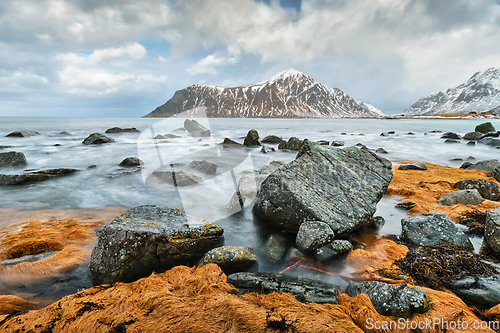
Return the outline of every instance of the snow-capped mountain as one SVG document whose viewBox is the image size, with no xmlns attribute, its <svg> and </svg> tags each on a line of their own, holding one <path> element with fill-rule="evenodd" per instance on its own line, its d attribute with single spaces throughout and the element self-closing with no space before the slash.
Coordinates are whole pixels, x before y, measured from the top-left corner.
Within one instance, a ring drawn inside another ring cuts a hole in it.
<svg viewBox="0 0 500 333">
<path fill-rule="evenodd" d="M 369 111 L 376 113 L 380 116 L 386 116 L 381 110 L 370 104 L 362 100 L 358 99 L 359 100 L 355 100 L 357 104 L 366 109 Z"/>
<path fill-rule="evenodd" d="M 466 82 L 456 87 L 441 91 L 422 98 L 404 112 L 405 115 L 425 115 L 455 113 L 467 113 L 474 112 L 478 113 L 485 112 L 500 106 L 500 70 L 495 68 L 491 68 L 483 72 L 477 72 Z"/>
<path fill-rule="evenodd" d="M 301 72 L 291 69 L 279 73 L 260 83 L 230 88 L 195 84 L 176 92 L 172 98 L 144 117 L 168 117 L 197 107 L 206 106 L 207 117 L 250 117 L 273 118 L 325 118 L 348 117 L 376 117 L 380 114 L 357 104 L 352 98 L 339 89 L 327 87 Z"/>
</svg>

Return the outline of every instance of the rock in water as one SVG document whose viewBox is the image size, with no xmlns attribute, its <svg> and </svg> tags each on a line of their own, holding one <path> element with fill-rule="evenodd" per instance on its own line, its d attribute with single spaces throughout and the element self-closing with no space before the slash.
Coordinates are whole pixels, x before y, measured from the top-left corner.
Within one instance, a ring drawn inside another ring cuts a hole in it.
<svg viewBox="0 0 500 333">
<path fill-rule="evenodd" d="M 27 161 L 25 155 L 21 152 L 8 152 L 4 153 L 0 153 L 0 167 L 21 166 L 27 165 Z"/>
<path fill-rule="evenodd" d="M 248 247 L 226 246 L 224 247 L 220 247 L 213 249 L 206 253 L 200 261 L 199 265 L 203 266 L 210 263 L 215 263 L 227 274 L 245 271 L 258 264 L 258 260 L 257 256 L 252 248 Z"/>
<path fill-rule="evenodd" d="M 468 132 L 470 133 L 466 133 L 463 138 L 466 140 L 472 140 L 476 141 L 480 140 L 486 136 L 482 133 L 478 132 Z"/>
<path fill-rule="evenodd" d="M 74 169 L 58 168 L 60 169 L 55 169 L 39 170 L 35 171 L 25 172 L 21 174 L 0 174 L 0 185 L 19 185 L 41 181 L 47 180 L 47 179 L 65 176 L 71 174 L 75 172 L 80 171 L 79 169 Z"/>
<path fill-rule="evenodd" d="M 28 137 L 36 135 L 39 135 L 39 133 L 35 131 L 15 131 L 5 136 L 8 137 Z"/>
<path fill-rule="evenodd" d="M 194 137 L 210 137 L 211 135 L 211 131 L 195 120 L 186 119 L 184 123 L 184 128 Z"/>
<path fill-rule="evenodd" d="M 293 150 L 300 150 L 300 149 L 302 145 L 303 141 L 301 141 L 297 138 L 295 137 L 291 137 L 287 142 L 283 142 L 278 145 L 278 149 Z"/>
<path fill-rule="evenodd" d="M 140 166 L 142 162 L 141 160 L 135 157 L 127 157 L 129 158 L 125 158 L 119 165 L 119 166 L 124 167 L 131 167 Z"/>
<path fill-rule="evenodd" d="M 243 145 L 251 147 L 252 146 L 259 146 L 261 145 L 258 140 L 259 138 L 258 132 L 255 130 L 253 129 L 248 132 L 243 144 Z"/>
<path fill-rule="evenodd" d="M 82 141 L 82 143 L 88 145 L 95 144 L 99 144 L 110 143 L 115 142 L 115 140 L 104 135 L 105 134 L 99 133 L 93 133 L 90 135 Z"/>
<path fill-rule="evenodd" d="M 490 210 L 486 211 L 485 237 L 486 241 L 490 247 L 497 256 L 500 255 L 500 208 Z"/>
<path fill-rule="evenodd" d="M 427 170 L 427 166 L 425 164 L 421 163 L 407 163 L 409 164 L 405 164 L 399 165 L 398 170 Z"/>
<path fill-rule="evenodd" d="M 476 132 L 485 133 L 483 134 L 490 132 L 495 132 L 495 129 L 491 122 L 487 122 L 476 126 L 475 131 Z"/>
<path fill-rule="evenodd" d="M 175 208 L 164 208 L 152 205 L 137 206 L 122 214 L 96 230 L 98 241 L 92 252 L 89 268 L 95 284 L 112 283 L 119 281 L 130 282 L 148 275 L 157 270 L 165 270 L 177 265 L 187 265 L 194 264 L 209 250 L 219 245 L 223 239 L 223 230 L 213 224 L 187 216 Z"/>
<path fill-rule="evenodd" d="M 441 138 L 450 139 L 460 140 L 461 139 L 460 135 L 457 134 L 452 132 L 448 132 L 444 133 L 441 137 Z"/>
<path fill-rule="evenodd" d="M 296 244 L 299 250 L 305 253 L 313 251 L 331 242 L 335 239 L 335 235 L 329 225 L 323 222 L 315 221 L 306 221 L 301 224 L 296 237 Z"/>
<path fill-rule="evenodd" d="M 209 162 L 205 160 L 200 160 L 202 161 L 192 161 L 189 165 L 190 168 L 197 170 L 206 174 L 212 175 L 216 174 L 218 166 L 216 164 Z"/>
<path fill-rule="evenodd" d="M 136 133 L 141 132 L 135 128 L 124 128 L 114 127 L 106 130 L 105 133 L 125 133 L 129 132 L 134 133 L 134 132 Z"/>
<path fill-rule="evenodd" d="M 301 224 L 306 221 L 322 221 L 329 225 L 333 232 L 338 236 L 353 230 L 371 218 L 376 209 L 376 205 L 385 192 L 392 177 L 391 162 L 369 151 L 352 147 L 341 149 L 328 146 L 321 146 L 305 140 L 303 145 L 295 160 L 273 173 L 263 182 L 255 203 L 253 210 L 256 215 L 272 225 L 293 232 L 297 232 Z"/>
<path fill-rule="evenodd" d="M 495 182 L 492 182 L 480 179 L 468 179 L 470 180 L 465 180 L 457 182 L 453 187 L 461 190 L 468 189 L 474 189 L 478 190 L 479 194 L 485 199 L 497 201 L 499 197 L 498 186 Z"/>
<path fill-rule="evenodd" d="M 262 143 L 275 144 L 273 143 L 278 144 L 286 141 L 275 135 L 268 135 L 262 140 L 261 141 Z"/>
<path fill-rule="evenodd" d="M 459 229 L 456 226 L 444 213 L 425 213 L 424 214 L 412 217 L 401 219 L 402 230 L 401 237 L 405 240 L 421 246 L 434 246 L 438 245 L 455 247 L 460 248 L 464 248 L 468 250 L 473 250 L 473 246 L 468 237 Z"/>
<path fill-rule="evenodd" d="M 488 171 L 493 171 L 493 169 L 500 167 L 500 162 L 496 159 L 489 159 L 491 160 L 486 160 L 480 161 L 474 164 L 471 164 L 463 168 L 470 169 Z M 471 163 L 469 162 L 466 162 L 463 164 L 467 163 Z"/>
<path fill-rule="evenodd" d="M 365 281 L 359 282 L 355 281 L 351 281 L 347 287 L 346 292 L 349 296 L 354 297 L 358 294 L 362 293 L 367 294 L 378 313 L 389 316 L 406 317 L 410 317 L 415 313 L 424 313 L 430 309 L 429 302 L 426 292 L 420 289 L 410 287 L 406 287 L 406 283 L 399 286 L 376 281 Z"/>
</svg>

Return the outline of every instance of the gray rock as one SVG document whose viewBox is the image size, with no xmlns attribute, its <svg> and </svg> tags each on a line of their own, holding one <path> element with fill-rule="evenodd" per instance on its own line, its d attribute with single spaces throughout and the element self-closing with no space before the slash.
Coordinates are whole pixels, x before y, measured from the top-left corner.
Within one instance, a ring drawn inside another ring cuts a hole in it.
<svg viewBox="0 0 500 333">
<path fill-rule="evenodd" d="M 412 132 L 408 132 L 408 133 L 405 134 L 407 135 L 414 135 L 416 134 Z"/>
<path fill-rule="evenodd" d="M 496 276 L 473 278 L 475 277 L 464 277 L 445 286 L 462 299 L 466 303 L 480 308 L 487 309 L 499 304 L 500 300 L 500 281 L 499 276 L 495 275 Z"/>
<path fill-rule="evenodd" d="M 323 262 L 329 260 L 338 255 L 349 251 L 352 249 L 352 245 L 349 241 L 345 240 L 334 240 L 334 241 L 326 245 L 319 248 L 315 250 L 315 256 L 316 260 Z"/>
<path fill-rule="evenodd" d="M 268 293 L 274 292 L 285 293 L 290 293 L 295 296 L 298 300 L 304 302 L 327 303 L 336 303 L 339 295 L 338 286 L 305 278 L 300 278 L 270 273 L 250 273 L 246 272 L 232 274 L 227 277 L 227 282 L 233 284 L 240 292 L 253 291 Z M 345 282 L 339 280 L 340 284 Z"/>
<path fill-rule="evenodd" d="M 329 141 L 324 140 L 320 140 L 316 142 L 317 144 L 322 145 L 328 145 L 330 144 Z"/>
<path fill-rule="evenodd" d="M 460 141 L 453 139 L 448 139 L 443 142 L 445 143 L 459 143 Z"/>
<path fill-rule="evenodd" d="M 264 246 L 265 252 L 267 257 L 276 263 L 282 259 L 289 247 L 289 242 L 285 235 L 278 233 L 270 235 Z"/>
<path fill-rule="evenodd" d="M 405 202 L 403 203 L 399 203 L 395 205 L 395 208 L 405 210 L 410 210 L 417 205 L 416 204 L 415 202 Z"/>
<path fill-rule="evenodd" d="M 498 168 L 493 169 L 488 176 L 491 177 L 495 178 L 496 181 L 500 182 L 500 167 L 496 167 Z"/>
<path fill-rule="evenodd" d="M 295 137 L 291 137 L 287 142 L 283 142 L 279 144 L 278 149 L 291 150 L 300 150 L 301 147 L 303 143 L 303 141 L 301 141 L 297 138 Z"/>
<path fill-rule="evenodd" d="M 374 151 L 378 154 L 388 154 L 388 152 L 383 148 L 379 148 Z"/>
<path fill-rule="evenodd" d="M 184 128 L 194 137 L 210 137 L 211 135 L 211 131 L 195 120 L 186 119 L 184 123 Z"/>
<path fill-rule="evenodd" d="M 19 185 L 47 180 L 48 179 L 60 177 L 68 175 L 81 170 L 77 169 L 72 169 L 60 168 L 58 169 L 53 169 L 41 170 L 25 172 L 21 174 L 0 174 L 0 185 Z"/>
<path fill-rule="evenodd" d="M 222 143 L 223 147 L 226 148 L 242 148 L 243 146 L 243 145 L 239 143 L 228 138 L 225 138 Z"/>
<path fill-rule="evenodd" d="M 454 205 L 460 203 L 466 205 L 479 205 L 483 200 L 477 189 L 468 189 L 466 190 L 462 190 L 451 192 L 446 193 L 441 196 L 438 200 L 438 204 L 448 206 Z"/>
<path fill-rule="evenodd" d="M 318 145 L 305 140 L 302 148 L 298 154 L 296 159 L 273 173 L 263 182 L 253 209 L 255 214 L 268 223 L 279 228 L 294 232 L 298 231 L 301 224 L 306 221 L 321 221 L 327 223 L 335 233 L 339 236 L 357 228 L 370 219 L 376 210 L 376 205 L 385 192 L 392 177 L 391 162 L 369 151 L 351 147 L 342 149 Z"/>
<path fill-rule="evenodd" d="M 159 134 L 155 136 L 155 139 L 158 140 L 162 140 L 167 139 L 167 137 L 161 134 Z"/>
<path fill-rule="evenodd" d="M 14 146 L 4 145 L 0 145 L 0 149 L 3 149 L 14 148 Z"/>
<path fill-rule="evenodd" d="M 402 219 L 401 221 L 402 229 L 401 238 L 418 245 L 425 246 L 436 246 L 434 245 L 450 246 L 460 248 L 464 248 L 468 250 L 473 250 L 473 245 L 465 234 L 443 213 L 426 213 L 421 215 Z"/>
<path fill-rule="evenodd" d="M 355 281 L 351 281 L 347 287 L 346 292 L 349 296 L 354 297 L 359 294 L 367 294 L 378 313 L 384 315 L 400 317 L 410 317 L 415 313 L 424 313 L 430 309 L 429 302 L 425 291 L 411 287 L 407 287 L 405 283 L 399 286 L 376 281 L 365 281 L 359 282 Z"/>
<path fill-rule="evenodd" d="M 187 216 L 175 208 L 166 208 L 150 205 L 136 207 L 122 214 L 96 230 L 98 241 L 92 252 L 89 266 L 93 281 L 97 284 L 112 283 L 119 281 L 130 282 L 149 275 L 154 271 L 165 270 L 177 265 L 193 265 L 209 250 L 219 245 L 223 239 L 223 230 L 213 224 Z"/>
<path fill-rule="evenodd" d="M 36 135 L 37 135 L 41 134 L 35 131 L 14 131 L 14 132 L 7 134 L 6 137 L 28 137 Z"/>
<path fill-rule="evenodd" d="M 460 135 L 457 134 L 452 132 L 448 132 L 444 133 L 441 137 L 441 138 L 450 139 L 460 140 L 461 139 Z"/>
<path fill-rule="evenodd" d="M 137 129 L 135 128 L 124 128 L 114 127 L 106 130 L 105 133 L 137 133 L 141 132 Z"/>
<path fill-rule="evenodd" d="M 263 153 L 268 153 L 277 151 L 275 149 L 275 148 L 270 147 L 266 146 L 262 146 L 261 151 Z"/>
<path fill-rule="evenodd" d="M 140 166 L 142 162 L 141 160 L 135 157 L 127 157 L 129 158 L 125 158 L 119 165 L 119 166 L 124 167 L 133 167 Z"/>
<path fill-rule="evenodd" d="M 164 134 L 163 136 L 166 138 L 181 138 L 181 136 L 173 134 Z"/>
<path fill-rule="evenodd" d="M 286 141 L 279 137 L 275 135 L 268 135 L 270 136 L 266 136 L 263 140 L 261 140 L 262 143 L 273 144 L 278 144 Z"/>
<path fill-rule="evenodd" d="M 463 138 L 466 140 L 470 140 L 477 141 L 483 139 L 485 135 L 482 133 L 474 131 L 475 132 L 470 132 L 465 134 Z"/>
<path fill-rule="evenodd" d="M 189 167 L 196 170 L 204 173 L 210 175 L 212 175 L 216 174 L 218 168 L 216 164 L 203 160 L 201 161 L 192 161 L 189 165 Z"/>
<path fill-rule="evenodd" d="M 111 143 L 115 142 L 115 140 L 109 137 L 108 137 L 101 133 L 93 133 L 90 135 L 81 142 L 86 145 L 97 144 Z"/>
<path fill-rule="evenodd" d="M 460 167 L 460 168 L 465 169 L 470 168 L 468 167 L 472 166 L 472 163 L 467 161 L 468 162 L 464 162 Z"/>
<path fill-rule="evenodd" d="M 500 167 L 500 162 L 496 159 L 489 159 L 491 160 L 486 160 L 480 161 L 465 168 L 468 169 L 473 169 L 477 170 L 490 171 L 490 172 L 494 169 L 498 167 Z"/>
<path fill-rule="evenodd" d="M 257 131 L 253 129 L 248 132 L 243 144 L 243 145 L 251 147 L 254 146 L 258 146 L 262 145 L 259 143 L 259 136 Z"/>
<path fill-rule="evenodd" d="M 469 141 L 468 143 L 467 141 L 467 145 L 474 145 L 477 143 L 473 141 Z"/>
<path fill-rule="evenodd" d="M 230 274 L 247 270 L 258 264 L 258 260 L 257 256 L 252 248 L 248 247 L 225 246 L 213 249 L 207 252 L 202 258 L 199 263 L 199 266 L 203 266 L 212 263 L 216 264 L 223 270 L 225 274 Z"/>
<path fill-rule="evenodd" d="M 299 250 L 305 253 L 313 251 L 331 242 L 335 239 L 335 234 L 328 224 L 318 221 L 306 221 L 301 224 L 296 237 L 296 244 Z"/>
<path fill-rule="evenodd" d="M 345 142 L 340 140 L 334 140 L 333 142 L 332 140 L 331 146 L 340 147 L 340 146 L 344 146 L 345 144 Z"/>
<path fill-rule="evenodd" d="M 488 244 L 493 251 L 497 256 L 500 255 L 500 208 L 497 208 L 486 211 L 485 235 L 485 239 Z"/>
<path fill-rule="evenodd" d="M 385 220 L 382 216 L 375 216 L 371 218 L 370 219 L 368 222 L 368 226 L 374 229 L 378 230 L 382 228 L 385 224 L 386 221 Z"/>
<path fill-rule="evenodd" d="M 475 128 L 475 132 L 486 133 L 491 132 L 495 132 L 495 129 L 491 122 L 487 122 L 476 126 Z"/>
<path fill-rule="evenodd" d="M 486 145 L 495 147 L 499 147 L 500 145 L 500 139 L 493 139 L 489 140 L 486 144 Z"/>
<path fill-rule="evenodd" d="M 201 177 L 187 173 L 182 171 L 178 171 L 156 170 L 152 174 L 148 179 L 149 183 L 155 181 L 157 185 L 166 184 L 170 184 L 176 186 L 182 186 L 180 187 L 194 185 L 201 183 L 203 180 Z"/>
<path fill-rule="evenodd" d="M 72 134 L 71 134 L 66 131 L 61 131 L 63 132 L 58 133 L 59 135 L 64 136 L 72 136 Z"/>
<path fill-rule="evenodd" d="M 409 164 L 405 164 L 399 165 L 398 170 L 427 170 L 427 166 L 425 164 L 421 163 L 407 163 Z"/>
<path fill-rule="evenodd" d="M 498 186 L 495 182 L 492 182 L 480 179 L 472 179 L 468 180 L 458 181 L 453 187 L 461 190 L 470 189 L 474 189 L 478 190 L 479 194 L 485 199 L 497 201 L 499 197 Z"/>
<path fill-rule="evenodd" d="M 4 153 L 0 153 L 0 167 L 4 167 L 21 166 L 27 165 L 27 161 L 25 155 L 21 152 L 6 152 Z"/>
</svg>

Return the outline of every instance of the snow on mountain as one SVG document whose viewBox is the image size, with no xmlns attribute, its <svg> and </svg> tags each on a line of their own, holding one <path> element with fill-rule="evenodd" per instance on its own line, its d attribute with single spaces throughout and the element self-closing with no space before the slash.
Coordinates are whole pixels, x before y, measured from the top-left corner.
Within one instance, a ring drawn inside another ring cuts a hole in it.
<svg viewBox="0 0 500 333">
<path fill-rule="evenodd" d="M 172 98 L 144 117 L 168 117 L 197 107 L 206 106 L 207 117 L 250 117 L 273 118 L 327 118 L 350 117 L 375 117 L 381 115 L 377 112 L 359 105 L 353 99 L 338 88 L 330 88 L 314 80 L 305 74 L 294 69 L 290 69 L 279 73 L 259 83 L 230 88 L 195 84 L 176 92 Z"/>
<path fill-rule="evenodd" d="M 381 110 L 370 104 L 362 100 L 358 100 L 355 100 L 357 104 L 366 109 L 369 111 L 376 113 L 379 116 L 387 116 Z"/>
<path fill-rule="evenodd" d="M 456 87 L 441 91 L 422 98 L 402 113 L 408 115 L 425 115 L 455 113 L 467 113 L 474 112 L 478 113 L 485 112 L 500 106 L 500 70 L 495 68 L 490 68 L 484 72 L 477 72 L 466 82 Z"/>
</svg>

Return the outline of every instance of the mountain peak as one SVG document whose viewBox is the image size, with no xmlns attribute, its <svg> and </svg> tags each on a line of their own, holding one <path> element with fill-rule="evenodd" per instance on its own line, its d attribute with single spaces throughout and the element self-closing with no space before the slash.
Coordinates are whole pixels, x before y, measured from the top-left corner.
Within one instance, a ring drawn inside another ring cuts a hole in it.
<svg viewBox="0 0 500 333">
<path fill-rule="evenodd" d="M 294 77 L 298 78 L 303 77 L 310 78 L 309 76 L 304 73 L 294 69 L 295 68 L 290 68 L 290 69 L 283 71 L 277 73 L 265 80 L 257 84 L 261 84 L 272 83 L 279 80 L 283 80 L 289 77 Z"/>
</svg>

